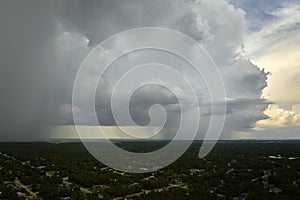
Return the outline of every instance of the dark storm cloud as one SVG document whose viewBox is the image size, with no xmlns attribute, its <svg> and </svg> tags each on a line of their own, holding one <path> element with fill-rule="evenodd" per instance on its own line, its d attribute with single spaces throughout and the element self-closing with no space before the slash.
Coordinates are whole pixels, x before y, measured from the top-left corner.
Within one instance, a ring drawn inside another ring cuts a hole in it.
<svg viewBox="0 0 300 200">
<path fill-rule="evenodd" d="M 271 103 L 264 99 L 248 99 L 242 98 L 244 99 L 239 99 L 231 100 L 227 101 L 227 121 L 225 126 L 230 126 L 230 130 L 239 131 L 245 131 L 251 129 L 255 127 L 258 120 L 266 119 L 268 118 L 263 112 L 268 106 Z"/>
<path fill-rule="evenodd" d="M 226 103 L 226 113 L 229 118 L 231 114 L 232 114 L 240 112 L 247 110 L 253 110 L 254 112 L 261 113 L 265 110 L 268 105 L 272 104 L 273 103 L 266 100 L 267 99 L 255 98 L 237 98 L 235 99 L 229 99 L 225 101 Z M 206 112 L 202 115 L 208 116 L 213 115 L 221 115 L 222 113 L 222 107 L 221 109 L 222 104 L 219 102 L 217 102 L 212 105 L 216 108 L 215 109 L 214 113 L 211 112 L 209 108 L 210 108 L 210 104 L 206 104 L 202 106 L 205 108 L 208 108 Z"/>
<path fill-rule="evenodd" d="M 0 4 L 0 89 L 1 93 L 0 106 L 1 110 L 0 119 L 1 123 L 0 134 L 0 140 L 26 140 L 39 139 L 39 135 L 42 128 L 48 125 L 73 124 L 71 103 L 73 82 L 77 71 L 83 59 L 95 45 L 113 34 L 132 28 L 147 26 L 158 26 L 176 29 L 185 33 L 203 43 L 222 70 L 227 91 L 232 99 L 241 98 L 258 98 L 266 84 L 267 74 L 249 62 L 243 61 L 232 63 L 228 62 L 242 43 L 245 30 L 243 11 L 234 9 L 224 1 L 209 1 L 205 2 L 183 1 L 141 1 L 137 0 L 127 1 L 101 0 L 103 1 L 69 0 L 48 2 L 36 0 L 21 1 L 9 0 L 2 0 Z M 137 123 L 145 124 L 149 121 L 148 112 L 149 106 L 156 103 L 162 103 L 169 112 L 180 113 L 173 95 L 160 89 L 150 90 L 156 95 L 151 95 L 148 90 L 141 91 L 132 99 L 131 106 L 132 117 Z M 228 131 L 252 126 L 253 122 L 261 118 L 261 109 L 257 109 L 255 105 L 263 105 L 258 101 L 247 102 L 247 109 L 241 109 L 239 113 L 232 118 L 234 124 L 235 117 L 241 121 L 232 127 L 232 123 L 227 125 Z M 98 93 L 96 105 L 98 118 L 106 125 L 115 125 L 111 113 L 109 97 L 112 87 L 109 83 Z M 84 112 L 84 108 L 75 108 L 75 112 Z M 169 122 L 178 120 L 171 117 Z M 231 106 L 230 111 L 234 110 L 234 105 Z M 250 113 L 252 120 L 248 123 Z M 242 103 L 231 103 L 237 106 Z M 223 15 L 215 15 L 221 11 Z M 227 23 L 226 27 L 221 25 Z M 84 125 L 89 123 L 83 121 Z"/>
<path fill-rule="evenodd" d="M 40 1 L 24 1 L 4 0 L 0 2 L 0 85 L 1 97 L 0 104 L 1 110 L 0 119 L 1 123 L 0 134 L 1 139 L 12 139 L 17 138 L 25 139 L 32 138 L 36 133 L 40 127 L 44 125 L 46 118 L 46 112 L 51 103 L 48 94 L 49 83 L 47 78 L 52 76 L 51 71 L 48 65 L 51 63 L 45 62 L 45 56 L 44 52 L 51 41 L 57 34 L 56 29 L 55 14 L 53 13 L 54 4 Z"/>
<path fill-rule="evenodd" d="M 252 108 L 253 106 L 257 106 L 262 107 L 259 109 L 256 108 L 256 110 L 260 112 L 266 109 L 264 108 L 270 104 L 266 99 L 247 99 L 243 98 L 241 99 L 236 99 L 227 101 L 227 114 L 235 113 L 243 110 Z"/>
<path fill-rule="evenodd" d="M 80 33 L 89 39 L 89 46 L 94 46 L 111 35 L 133 28 L 147 26 L 157 26 L 161 24 L 163 16 L 164 17 L 171 11 L 172 7 L 169 0 L 165 1 L 161 1 L 155 0 L 151 1 L 129 0 L 130 1 L 110 0 L 103 0 L 99 1 L 95 0 L 88 1 L 82 0 L 65 0 L 60 13 L 63 19 L 64 24 L 67 31 L 76 32 Z"/>
<path fill-rule="evenodd" d="M 153 85 L 149 85 L 140 88 L 134 92 L 130 99 L 129 106 L 129 111 L 132 118 L 135 123 L 141 126 L 144 126 L 150 123 L 151 120 L 149 114 L 149 110 L 153 105 L 158 104 L 163 106 L 167 113 L 169 117 L 167 123 L 168 125 L 173 124 L 178 122 L 178 120 L 174 121 L 180 114 L 181 110 L 177 97 L 180 97 L 180 94 L 175 94 L 166 88 L 159 86 Z M 107 102 L 99 100 L 95 102 L 99 102 L 96 107 L 98 117 L 100 124 L 112 126 L 116 124 L 114 120 L 110 106 L 110 99 L 106 99 L 109 101 Z M 118 98 L 120 102 L 125 102 L 121 100 L 126 98 L 121 95 Z M 126 125 L 128 126 L 133 124 L 117 124 L 120 125 Z M 128 106 L 125 104 L 121 104 L 117 106 Z M 171 119 L 171 115 L 173 115 L 172 121 Z M 105 106 L 102 105 L 105 104 Z"/>
<path fill-rule="evenodd" d="M 260 98 L 262 94 L 262 90 L 267 86 L 267 79 L 270 73 L 265 71 L 264 69 L 260 69 L 255 65 L 248 60 L 239 59 L 235 61 L 229 66 L 225 67 L 221 69 L 224 80 L 225 88 L 226 86 L 227 96 L 230 98 L 240 98 L 247 97 L 256 98 Z"/>
</svg>

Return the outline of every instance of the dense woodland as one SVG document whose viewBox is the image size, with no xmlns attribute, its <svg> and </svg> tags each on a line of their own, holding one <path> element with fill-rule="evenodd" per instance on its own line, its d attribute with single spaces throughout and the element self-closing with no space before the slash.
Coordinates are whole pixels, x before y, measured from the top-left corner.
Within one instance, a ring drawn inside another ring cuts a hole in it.
<svg viewBox="0 0 300 200">
<path fill-rule="evenodd" d="M 212 152 L 204 159 L 198 159 L 198 152 L 202 142 L 195 142 L 183 156 L 170 166 L 152 173 L 138 174 L 123 173 L 106 167 L 90 155 L 81 143 L 63 143 L 59 144 L 49 143 L 0 143 L 0 199 L 156 199 L 267 199 L 300 199 L 300 142 L 295 141 L 285 142 L 268 142 L 240 141 L 238 142 L 221 142 L 217 144 Z M 131 151 L 150 151 L 162 147 L 166 142 L 122 142 L 117 145 Z"/>
</svg>

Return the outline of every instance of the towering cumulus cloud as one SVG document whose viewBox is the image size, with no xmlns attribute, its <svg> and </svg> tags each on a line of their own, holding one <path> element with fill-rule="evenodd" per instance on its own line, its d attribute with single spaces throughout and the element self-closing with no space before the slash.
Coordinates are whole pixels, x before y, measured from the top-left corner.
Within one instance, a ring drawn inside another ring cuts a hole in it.
<svg viewBox="0 0 300 200">
<path fill-rule="evenodd" d="M 164 27 L 174 29 L 186 34 L 203 45 L 215 62 L 223 77 L 227 94 L 228 117 L 222 137 L 231 138 L 233 132 L 252 129 L 257 121 L 266 117 L 262 112 L 268 106 L 268 102 L 261 98 L 262 91 L 266 86 L 268 73 L 262 70 L 243 57 L 243 45 L 247 27 L 245 20 L 245 13 L 242 9 L 238 9 L 224 0 L 185 0 L 148 1 L 130 0 L 103 0 L 99 1 L 73 0 L 56 1 L 51 3 L 46 3 L 39 1 L 4 1 L 0 1 L 0 23 L 1 31 L 0 35 L 1 97 L 0 101 L 1 111 L 1 132 L 0 136 L 2 140 L 28 140 L 46 138 L 51 136 L 41 135 L 41 128 L 54 125 L 73 125 L 71 104 L 73 83 L 77 71 L 85 56 L 99 43 L 113 34 L 132 28 L 153 26 Z M 166 106 L 168 112 L 178 113 L 177 101 L 173 94 L 168 91 L 153 87 L 145 87 L 135 94 L 131 102 L 131 114 L 138 124 L 147 124 L 149 119 L 146 112 L 150 106 L 158 103 Z M 109 96 L 112 89 L 110 82 L 112 74 L 118 72 L 108 72 L 106 81 L 98 88 L 96 105 L 97 113 L 104 125 L 115 126 L 111 113 Z M 199 99 L 202 104 L 204 122 L 208 122 L 210 115 L 218 115 L 218 113 L 211 113 L 206 106 L 207 97 L 201 84 L 196 81 L 192 84 L 199 85 Z M 124 63 L 116 63 L 116 67 L 129 68 L 130 61 L 137 59 L 142 60 L 143 55 L 131 55 Z M 188 75 L 193 73 L 183 67 L 182 71 Z M 84 112 L 82 108 L 73 108 L 75 112 Z M 160 56 L 150 51 L 149 55 Z M 205 131 L 205 125 L 198 132 Z M 185 98 L 181 90 L 177 92 Z M 82 125 L 92 125 L 86 121 Z M 171 117 L 170 125 L 174 124 Z M 213 102 L 217 107 L 219 102 Z"/>
</svg>

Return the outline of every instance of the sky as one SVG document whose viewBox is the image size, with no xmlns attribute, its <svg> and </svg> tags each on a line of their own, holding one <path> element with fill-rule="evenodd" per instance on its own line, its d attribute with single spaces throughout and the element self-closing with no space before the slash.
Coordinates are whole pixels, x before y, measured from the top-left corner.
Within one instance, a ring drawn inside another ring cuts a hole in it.
<svg viewBox="0 0 300 200">
<path fill-rule="evenodd" d="M 42 140 L 77 137 L 72 112 L 85 112 L 85 108 L 72 106 L 72 92 L 76 74 L 85 57 L 101 42 L 112 35 L 129 29 L 143 27 L 163 27 L 182 32 L 201 44 L 207 51 L 217 66 L 223 79 L 227 97 L 223 100 L 227 105 L 225 125 L 220 139 L 300 139 L 300 0 L 266 0 L 262 1 L 240 0 L 169 0 L 162 1 L 116 0 L 71 0 L 45 2 L 34 0 L 23 1 L 11 0 L 2 0 L 0 4 L 0 89 L 1 93 L 0 104 L 0 141 Z M 126 137 L 117 126 L 110 107 L 110 98 L 114 84 L 121 75 L 135 65 L 155 60 L 173 66 L 191 80 L 191 84 L 195 87 L 201 111 L 201 120 L 197 138 L 201 138 L 207 129 L 210 117 L 219 115 L 219 113 L 211 113 L 207 103 L 209 94 L 201 77 L 197 76 L 188 64 L 170 55 L 149 50 L 133 53 L 112 64 L 97 88 L 95 109 L 100 123 L 111 138 Z M 178 126 L 181 112 L 178 106 L 178 98 L 187 101 L 189 97 L 180 87 L 182 83 L 172 86 L 175 93 L 155 85 L 141 88 L 135 93 L 130 102 L 130 114 L 136 125 L 146 125 L 150 122 L 148 111 L 153 104 L 160 104 L 164 106 L 167 116 L 166 125 L 158 137 L 163 138 L 170 138 Z M 98 134 L 94 125 L 87 120 L 83 120 L 80 126 L 84 126 L 90 138 Z M 134 132 L 140 132 L 147 136 L 147 132 L 140 131 L 141 127 L 135 127 L 131 124 L 122 123 Z M 124 100 L 127 93 L 125 91 L 117 94 L 120 101 Z M 94 80 L 94 72 L 90 71 L 87 83 Z M 195 105 L 187 105 L 187 109 L 193 109 Z M 211 102 L 216 107 L 220 106 L 218 102 Z M 214 76 L 205 78 L 214 80 Z M 159 78 L 152 81 L 159 83 Z M 149 129 L 157 130 L 155 126 Z"/>
</svg>

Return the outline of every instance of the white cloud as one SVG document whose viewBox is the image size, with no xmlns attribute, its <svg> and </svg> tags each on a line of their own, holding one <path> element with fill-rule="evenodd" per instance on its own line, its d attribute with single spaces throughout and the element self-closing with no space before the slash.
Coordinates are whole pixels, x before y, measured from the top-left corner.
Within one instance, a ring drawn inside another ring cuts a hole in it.
<svg viewBox="0 0 300 200">
<path fill-rule="evenodd" d="M 268 85 L 263 92 L 262 96 L 275 103 L 268 106 L 264 113 L 270 119 L 265 119 L 257 122 L 255 129 L 261 134 L 259 130 L 264 130 L 274 134 L 274 138 L 281 131 L 288 135 L 295 137 L 295 131 L 300 129 L 300 124 L 299 105 L 297 104 L 300 100 L 300 70 L 299 66 L 300 60 L 300 4 L 287 2 L 269 14 L 273 16 L 273 18 L 269 23 L 264 25 L 259 31 L 250 34 L 247 37 L 245 45 L 245 54 L 258 66 L 266 68 L 271 74 L 267 81 Z M 275 131 L 276 127 L 280 131 Z"/>
<path fill-rule="evenodd" d="M 300 81 L 299 77 L 300 73 L 299 62 L 300 64 L 300 5 L 295 3 L 291 4 L 287 3 L 270 14 L 274 15 L 274 19 L 268 24 L 267 24 L 259 31 L 249 35 L 246 40 L 245 47 L 246 56 L 250 57 L 253 62 L 259 66 L 264 68 L 272 74 L 268 80 L 268 86 L 264 91 L 264 97 L 277 102 L 289 102 L 292 104 L 300 100 L 300 91 L 299 89 Z"/>
<path fill-rule="evenodd" d="M 245 48 L 247 55 L 254 59 L 268 53 L 273 52 L 274 54 L 274 50 L 278 50 L 278 44 L 282 44 L 282 40 L 287 41 L 296 39 L 292 36 L 300 35 L 296 33 L 298 33 L 300 26 L 299 27 L 300 15 L 300 4 L 284 4 L 282 8 L 279 8 L 270 14 L 276 19 L 267 24 L 260 30 L 249 35 L 246 39 Z"/>
<path fill-rule="evenodd" d="M 278 127 L 278 128 L 300 126 L 300 114 L 296 112 L 298 112 L 298 110 L 286 110 L 282 108 L 281 108 L 277 105 L 269 105 L 265 112 L 266 115 L 270 117 L 269 118 L 264 120 L 259 121 L 258 120 L 256 129 L 264 129 Z M 295 109 L 297 108 L 296 106 Z"/>
</svg>

